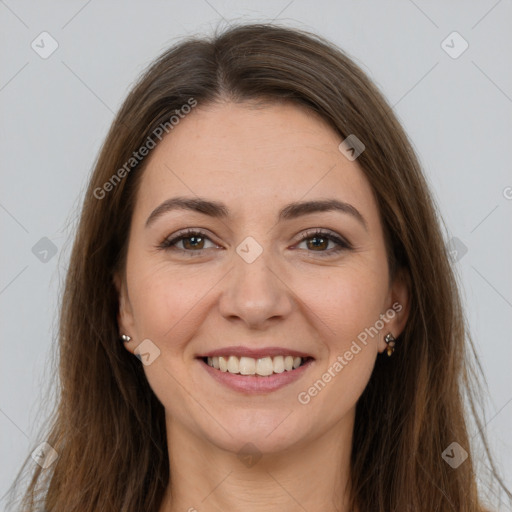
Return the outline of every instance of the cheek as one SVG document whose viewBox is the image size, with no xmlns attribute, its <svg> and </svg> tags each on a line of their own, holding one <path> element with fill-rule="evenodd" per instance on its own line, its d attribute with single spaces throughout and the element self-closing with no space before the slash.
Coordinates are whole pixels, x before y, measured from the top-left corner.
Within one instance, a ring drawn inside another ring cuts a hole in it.
<svg viewBox="0 0 512 512">
<path fill-rule="evenodd" d="M 193 402 L 183 386 L 189 377 L 187 374 L 188 366 L 183 363 L 188 355 L 187 347 L 202 321 L 200 317 L 202 311 L 201 300 L 215 282 L 210 276 L 211 284 L 186 272 L 173 270 L 166 266 L 159 264 L 151 266 L 141 260 L 139 266 L 134 260 L 132 279 L 129 284 L 133 297 L 131 301 L 133 309 L 137 333 L 140 339 L 151 339 L 158 347 L 161 353 L 150 365 L 144 366 L 144 371 L 149 384 L 156 396 L 167 410 L 171 410 L 185 421 L 185 412 L 195 406 Z"/>
<path fill-rule="evenodd" d="M 321 320 L 324 326 L 323 331 L 331 349 L 341 350 L 367 328 L 373 326 L 383 312 L 382 308 L 384 304 L 387 291 L 386 280 L 388 274 L 363 262 L 359 264 L 347 266 L 343 268 L 334 268 L 322 276 L 318 273 L 310 279 L 302 279 L 301 284 L 297 284 L 301 290 L 300 294 L 305 300 L 306 304 Z"/>
<path fill-rule="evenodd" d="M 202 312 L 201 303 L 208 290 L 212 288 L 217 281 L 213 272 L 206 273 L 199 275 L 182 270 L 171 269 L 163 265 L 157 265 L 145 267 L 141 264 L 137 266 L 130 284 L 133 295 L 132 302 L 138 332 L 140 336 L 161 341 L 168 340 L 174 340 L 179 341 L 187 337 L 192 325 L 198 326 L 198 316 Z M 168 348 L 173 350 L 174 345 Z"/>
<path fill-rule="evenodd" d="M 319 360 L 314 373 L 315 378 L 304 391 L 302 403 L 311 400 L 313 408 L 322 409 L 326 415 L 323 405 L 332 412 L 334 421 L 336 414 L 353 406 L 365 388 L 371 375 L 378 352 L 377 341 L 384 334 L 374 326 L 381 327 L 380 317 L 387 290 L 387 274 L 376 263 L 373 267 L 367 263 L 335 269 L 322 279 L 302 280 L 301 297 L 308 297 L 306 305 L 318 319 L 316 329 L 323 344 L 324 357 Z"/>
<path fill-rule="evenodd" d="M 297 397 L 298 401 L 310 417 L 321 417 L 325 426 L 332 426 L 343 416 L 354 407 L 367 385 L 372 373 L 378 353 L 377 346 L 378 335 L 373 331 L 369 331 L 379 319 L 381 313 L 382 297 L 382 288 L 370 274 L 352 272 L 338 273 L 337 278 L 330 278 L 323 289 L 323 293 L 319 293 L 307 304 L 319 319 L 316 330 L 320 334 L 323 345 L 323 356 L 316 362 L 316 366 L 311 378 L 304 385 Z"/>
</svg>

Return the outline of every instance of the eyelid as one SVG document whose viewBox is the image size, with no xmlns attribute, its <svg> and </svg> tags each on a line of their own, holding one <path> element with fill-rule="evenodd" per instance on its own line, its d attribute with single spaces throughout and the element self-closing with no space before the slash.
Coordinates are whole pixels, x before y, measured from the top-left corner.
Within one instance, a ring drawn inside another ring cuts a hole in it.
<svg viewBox="0 0 512 512">
<path fill-rule="evenodd" d="M 354 250 L 353 245 L 344 237 L 336 232 L 326 228 L 310 228 L 302 234 L 298 243 L 300 243 L 311 238 L 319 237 L 320 238 L 325 238 L 335 243 L 337 247 L 326 251 L 307 251 L 309 254 L 318 252 L 321 257 L 327 257 L 330 255 L 336 255 L 342 251 Z"/>
<path fill-rule="evenodd" d="M 316 236 L 322 236 L 329 237 L 333 239 L 338 240 L 348 246 L 352 246 L 351 245 L 346 238 L 334 231 L 327 228 L 323 228 L 317 227 L 319 228 L 309 228 L 299 236 L 301 241 L 308 238 Z"/>
<path fill-rule="evenodd" d="M 220 245 L 213 240 L 211 235 L 206 231 L 200 228 L 185 228 L 164 238 L 161 243 L 157 245 L 157 248 L 166 250 L 177 249 L 178 251 L 190 253 L 194 252 L 198 254 L 207 249 L 203 249 L 196 251 L 189 251 L 182 249 L 177 248 L 173 246 L 185 238 L 189 238 L 195 235 L 199 235 L 204 238 L 209 240 L 216 245 Z"/>
</svg>

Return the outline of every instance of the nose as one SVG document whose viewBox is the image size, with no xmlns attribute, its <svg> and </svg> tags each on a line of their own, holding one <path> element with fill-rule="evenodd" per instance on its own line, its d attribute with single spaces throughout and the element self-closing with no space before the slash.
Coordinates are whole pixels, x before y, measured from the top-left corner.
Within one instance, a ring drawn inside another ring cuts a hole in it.
<svg viewBox="0 0 512 512">
<path fill-rule="evenodd" d="M 277 263 L 270 258 L 269 251 L 263 251 L 255 260 L 250 263 L 238 255 L 234 253 L 233 262 L 234 267 L 224 281 L 224 287 L 219 302 L 219 308 L 222 315 L 230 321 L 239 321 L 245 323 L 250 329 L 263 329 L 269 322 L 287 318 L 293 309 L 293 293 L 279 272 Z"/>
</svg>

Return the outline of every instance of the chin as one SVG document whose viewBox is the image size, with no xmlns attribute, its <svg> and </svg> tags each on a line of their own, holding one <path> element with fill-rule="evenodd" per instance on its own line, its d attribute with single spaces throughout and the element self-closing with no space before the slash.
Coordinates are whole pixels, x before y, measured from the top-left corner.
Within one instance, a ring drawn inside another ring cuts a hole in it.
<svg viewBox="0 0 512 512">
<path fill-rule="evenodd" d="M 226 430 L 219 426 L 212 431 L 212 421 L 207 426 L 209 430 L 203 430 L 203 436 L 210 442 L 220 448 L 240 455 L 241 452 L 253 449 L 262 454 L 278 453 L 304 441 L 307 436 L 307 425 L 297 423 L 296 413 L 282 408 L 280 410 L 263 412 L 261 410 L 242 412 L 228 417 L 216 418 L 223 425 L 227 425 Z"/>
</svg>

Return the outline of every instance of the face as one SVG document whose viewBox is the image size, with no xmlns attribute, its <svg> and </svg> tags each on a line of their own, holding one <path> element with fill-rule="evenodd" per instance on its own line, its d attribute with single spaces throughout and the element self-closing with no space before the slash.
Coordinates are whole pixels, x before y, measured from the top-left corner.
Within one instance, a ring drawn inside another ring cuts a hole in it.
<svg viewBox="0 0 512 512">
<path fill-rule="evenodd" d="M 356 403 L 367 384 L 379 352 L 385 351 L 384 337 L 389 331 L 396 337 L 404 327 L 407 296 L 405 286 L 399 281 L 390 282 L 382 224 L 370 185 L 355 160 L 350 162 L 337 148 L 343 139 L 315 115 L 292 105 L 255 106 L 229 103 L 204 107 L 198 106 L 153 150 L 141 181 L 131 225 L 125 275 L 115 278 L 120 296 L 119 329 L 133 339 L 124 345 L 131 352 L 145 352 L 144 371 L 153 390 L 165 408 L 168 424 L 224 449 L 235 451 L 250 440 L 261 452 L 275 452 L 309 443 L 344 422 L 353 419 Z M 172 208 L 160 206 L 176 197 L 197 201 Z M 339 208 L 319 208 L 317 201 L 337 201 Z M 199 206 L 199 199 L 215 205 Z"/>
</svg>

